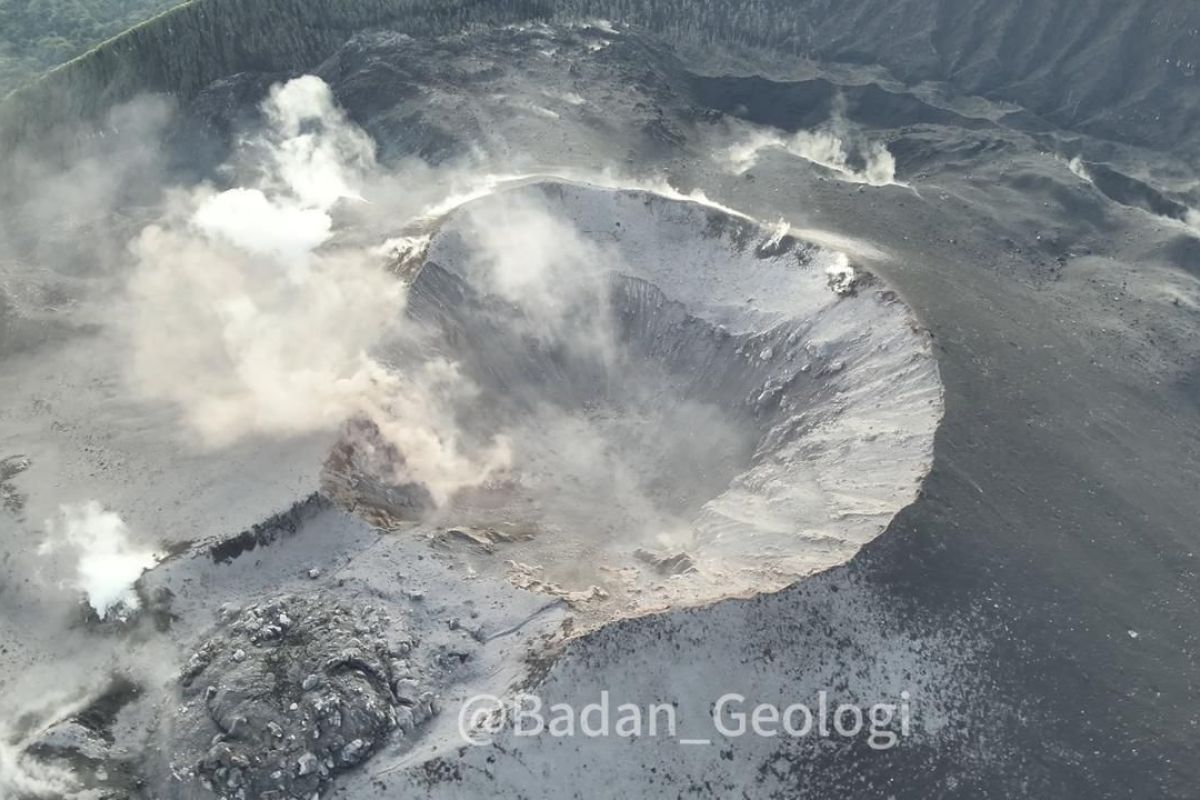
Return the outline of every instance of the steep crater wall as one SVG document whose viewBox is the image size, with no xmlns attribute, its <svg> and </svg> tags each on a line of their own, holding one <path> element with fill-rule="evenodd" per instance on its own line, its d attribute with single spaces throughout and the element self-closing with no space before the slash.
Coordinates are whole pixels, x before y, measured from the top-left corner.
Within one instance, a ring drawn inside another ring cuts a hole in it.
<svg viewBox="0 0 1200 800">
<path fill-rule="evenodd" d="M 411 290 L 408 313 L 425 331 L 415 354 L 408 346 L 388 355 L 403 370 L 406 359 L 453 361 L 476 391 L 459 412 L 468 439 L 504 435 L 512 450 L 511 468 L 478 489 L 459 493 L 432 516 L 444 539 L 468 546 L 476 571 L 503 575 L 519 585 L 562 595 L 603 618 L 780 589 L 799 578 L 848 560 L 912 500 L 930 466 L 934 432 L 942 414 L 941 384 L 928 341 L 901 300 L 875 277 L 854 269 L 845 258 L 720 209 L 646 193 L 545 181 L 462 205 L 442 222 Z M 405 516 L 409 508 L 387 508 L 386 491 L 354 479 L 352 507 L 369 517 L 374 510 Z M 534 228 L 553 231 L 561 251 L 540 255 L 533 235 L 526 254 L 519 247 Z M 506 263 L 496 253 L 518 254 Z"/>
</svg>

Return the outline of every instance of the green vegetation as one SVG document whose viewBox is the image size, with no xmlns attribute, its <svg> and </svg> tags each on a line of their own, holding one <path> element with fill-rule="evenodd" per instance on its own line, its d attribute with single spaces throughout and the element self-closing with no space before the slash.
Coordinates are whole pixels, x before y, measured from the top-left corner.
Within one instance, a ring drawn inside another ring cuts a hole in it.
<svg viewBox="0 0 1200 800">
<path fill-rule="evenodd" d="M 181 2 L 181 0 L 0 0 L 0 97 L 41 73 L 79 55 L 103 41 Z"/>
</svg>

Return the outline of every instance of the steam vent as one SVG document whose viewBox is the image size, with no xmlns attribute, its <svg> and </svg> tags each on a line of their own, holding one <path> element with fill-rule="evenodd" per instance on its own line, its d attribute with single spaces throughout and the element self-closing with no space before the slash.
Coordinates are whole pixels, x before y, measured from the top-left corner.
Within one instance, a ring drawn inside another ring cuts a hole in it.
<svg viewBox="0 0 1200 800">
<path fill-rule="evenodd" d="M 854 269 L 845 256 L 762 226 L 729 210 L 643 191 L 615 190 L 562 182 L 538 182 L 465 203 L 440 220 L 411 288 L 407 314 L 424 330 L 419 353 L 397 347 L 391 358 L 453 361 L 475 390 L 457 415 L 479 443 L 502 431 L 508 464 L 481 488 L 456 493 L 435 512 L 443 539 L 466 549 L 479 573 L 503 575 L 518 585 L 566 597 L 595 621 L 781 589 L 798 578 L 847 561 L 913 499 L 930 466 L 934 434 L 943 411 L 941 383 L 928 340 L 898 296 L 874 276 Z M 406 508 L 360 479 L 353 505 L 362 513 L 404 515 Z M 511 242 L 556 241 L 555 253 L 529 252 Z"/>
</svg>

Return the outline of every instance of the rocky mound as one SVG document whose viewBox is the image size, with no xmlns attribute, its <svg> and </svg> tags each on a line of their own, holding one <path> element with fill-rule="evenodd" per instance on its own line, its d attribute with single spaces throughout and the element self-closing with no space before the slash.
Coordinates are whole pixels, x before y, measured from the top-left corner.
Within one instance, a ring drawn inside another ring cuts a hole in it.
<svg viewBox="0 0 1200 800">
<path fill-rule="evenodd" d="M 194 768 L 201 780 L 221 795 L 233 798 L 309 798 L 320 792 L 333 776 L 362 762 L 396 729 L 409 734 L 432 714 L 433 696 L 418 694 L 405 659 L 410 644 L 385 641 L 382 612 L 368 608 L 351 609 L 319 595 L 306 597 L 285 596 L 258 603 L 228 615 L 193 655 L 181 677 L 185 713 L 180 717 L 177 763 L 186 752 L 204 749 Z"/>
</svg>

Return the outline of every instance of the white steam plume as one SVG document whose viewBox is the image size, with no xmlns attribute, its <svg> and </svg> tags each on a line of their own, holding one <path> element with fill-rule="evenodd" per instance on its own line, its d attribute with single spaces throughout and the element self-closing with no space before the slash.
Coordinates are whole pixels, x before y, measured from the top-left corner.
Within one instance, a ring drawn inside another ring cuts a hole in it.
<svg viewBox="0 0 1200 800">
<path fill-rule="evenodd" d="M 19 741 L 12 743 L 0 739 L 0 798 L 61 798 L 72 796 L 77 787 L 75 777 L 67 768 L 42 763 L 24 753 L 25 742 Z"/>
<path fill-rule="evenodd" d="M 327 209 L 342 198 L 360 198 L 358 186 L 369 171 L 375 168 L 374 143 L 367 134 L 352 123 L 335 103 L 331 90 L 320 78 L 309 75 L 273 87 L 263 109 L 272 126 L 273 137 L 268 139 L 269 153 L 274 163 L 275 188 L 294 194 L 306 206 Z"/>
<path fill-rule="evenodd" d="M 845 115 L 845 100 L 839 95 L 835 100 L 829 121 L 820 128 L 810 131 L 801 131 L 788 135 L 773 129 L 753 128 L 723 154 L 730 167 L 736 174 L 743 174 L 754 166 L 765 149 L 777 148 L 826 168 L 838 174 L 842 180 L 874 186 L 897 185 L 895 159 L 884 142 L 868 141 L 858 132 L 852 128 Z"/>
<path fill-rule="evenodd" d="M 617 342 L 609 304 L 608 276 L 623 269 L 618 256 L 584 239 L 575 226 L 532 203 L 508 197 L 502 202 L 481 204 L 468 209 L 461 227 L 472 253 L 468 261 L 477 269 L 472 281 L 479 288 L 521 308 L 527 334 L 543 341 L 569 343 L 574 353 L 610 361 Z"/>
<path fill-rule="evenodd" d="M 46 521 L 48 537 L 38 551 L 43 555 L 66 551 L 75 560 L 74 573 L 68 582 L 72 588 L 84 593 L 89 604 L 101 619 L 107 619 L 110 613 L 120 616 L 139 607 L 139 599 L 133 587 L 144 571 L 153 567 L 160 559 L 155 553 L 131 544 L 129 528 L 116 513 L 105 510 L 96 500 L 79 505 L 65 505 L 60 508 L 60 519 Z"/>
<path fill-rule="evenodd" d="M 1079 178 L 1089 183 L 1093 182 L 1091 176 L 1083 162 L 1081 156 L 1075 156 L 1067 162 L 1068 169 Z"/>
<path fill-rule="evenodd" d="M 324 247 L 334 235 L 334 205 L 358 199 L 376 167 L 373 142 L 339 110 L 327 84 L 307 75 L 272 89 L 263 106 L 267 132 L 242 142 L 237 165 L 253 177 L 249 184 L 219 192 L 207 185 L 177 195 L 163 220 L 143 230 L 131 247 L 138 264 L 129 285 L 133 361 L 130 379 L 145 397 L 174 403 L 204 447 L 222 447 L 248 436 L 288 436 L 333 430 L 349 418 L 367 416 L 404 457 L 400 480 L 422 482 L 440 503 L 463 486 L 474 485 L 507 462 L 503 441 L 476 449 L 464 445 L 452 412 L 455 396 L 470 396 L 471 389 L 451 364 L 425 364 L 400 375 L 371 354 L 379 343 L 398 330 L 406 299 L 405 286 L 386 270 L 388 248 Z"/>
</svg>

